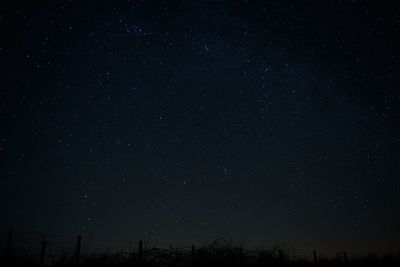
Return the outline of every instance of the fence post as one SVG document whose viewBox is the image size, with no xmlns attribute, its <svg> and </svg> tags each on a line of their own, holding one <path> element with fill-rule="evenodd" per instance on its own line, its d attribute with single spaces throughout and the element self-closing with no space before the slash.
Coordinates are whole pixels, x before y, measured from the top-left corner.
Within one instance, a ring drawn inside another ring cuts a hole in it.
<svg viewBox="0 0 400 267">
<path fill-rule="evenodd" d="M 194 265 L 195 261 L 195 256 L 196 250 L 195 252 L 195 247 L 192 243 L 191 248 L 191 260 L 192 266 Z"/>
<path fill-rule="evenodd" d="M 279 249 L 278 252 L 278 259 L 280 264 L 283 264 L 283 253 L 281 249 Z"/>
<path fill-rule="evenodd" d="M 79 265 L 80 259 L 81 242 L 82 237 L 80 236 L 82 235 L 78 235 L 77 239 L 76 250 L 76 265 Z"/>
<path fill-rule="evenodd" d="M 6 248 L 5 253 L 6 257 L 9 257 L 11 253 L 12 249 L 12 244 L 13 234 L 13 230 L 11 229 L 9 229 L 7 239 Z"/>
<path fill-rule="evenodd" d="M 241 266 L 245 265 L 243 264 L 244 262 L 244 258 L 243 247 L 239 247 L 239 251 L 237 252 L 239 252 L 238 259 L 239 265 Z"/>
<path fill-rule="evenodd" d="M 41 245 L 40 260 L 40 267 L 43 267 L 44 266 L 45 252 L 46 246 L 46 242 L 44 241 L 42 241 Z"/>
<path fill-rule="evenodd" d="M 347 264 L 348 260 L 348 257 L 346 252 L 344 250 L 343 254 L 345 263 L 346 262 Z"/>
<path fill-rule="evenodd" d="M 195 254 L 195 247 L 192 243 L 191 250 L 191 254 L 192 260 L 194 258 Z"/>
<path fill-rule="evenodd" d="M 317 253 L 314 249 L 313 252 L 313 256 L 315 265 L 318 261 Z"/>
<path fill-rule="evenodd" d="M 143 261 L 143 241 L 141 240 L 139 240 L 139 245 L 138 252 L 139 262 L 142 263 Z"/>
<path fill-rule="evenodd" d="M 5 260 L 7 264 L 11 264 L 12 254 L 13 236 L 13 230 L 11 229 L 9 229 L 7 239 L 5 251 Z"/>
</svg>

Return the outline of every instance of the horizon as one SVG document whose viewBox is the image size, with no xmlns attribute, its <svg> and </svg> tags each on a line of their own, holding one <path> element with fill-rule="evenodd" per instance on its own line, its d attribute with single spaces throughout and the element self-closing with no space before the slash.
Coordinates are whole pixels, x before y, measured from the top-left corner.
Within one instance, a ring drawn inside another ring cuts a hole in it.
<svg viewBox="0 0 400 267">
<path fill-rule="evenodd" d="M 75 253 L 77 239 L 80 239 L 81 254 L 90 255 L 96 255 L 117 253 L 123 255 L 128 255 L 137 253 L 141 241 L 144 251 L 150 251 L 153 249 L 160 249 L 185 251 L 196 250 L 230 250 L 241 249 L 245 254 L 254 251 L 270 251 L 281 250 L 293 257 L 310 260 L 314 259 L 313 253 L 316 253 L 319 259 L 325 259 L 329 260 L 341 257 L 345 254 L 349 260 L 356 260 L 368 257 L 375 257 L 400 256 L 400 250 L 396 248 L 393 250 L 380 250 L 379 246 L 367 247 L 358 246 L 356 251 L 347 250 L 343 244 L 342 249 L 324 244 L 311 247 L 300 247 L 283 241 L 267 242 L 252 240 L 243 241 L 233 239 L 227 234 L 213 239 L 193 242 L 184 239 L 183 243 L 160 242 L 155 238 L 152 239 L 146 232 L 146 238 L 142 239 L 125 238 L 115 239 L 105 237 L 101 238 L 79 234 L 75 236 L 71 235 L 55 235 L 47 235 L 41 232 L 36 231 L 18 232 L 11 228 L 5 235 L 0 234 L 0 238 L 5 241 L 12 231 L 11 249 L 16 253 L 20 253 L 21 249 L 26 249 L 26 253 L 38 254 L 40 249 L 41 243 L 45 242 L 46 250 L 49 249 L 54 257 L 61 253 Z M 3 242 L 2 249 L 7 251 L 6 246 L 7 242 Z"/>
</svg>

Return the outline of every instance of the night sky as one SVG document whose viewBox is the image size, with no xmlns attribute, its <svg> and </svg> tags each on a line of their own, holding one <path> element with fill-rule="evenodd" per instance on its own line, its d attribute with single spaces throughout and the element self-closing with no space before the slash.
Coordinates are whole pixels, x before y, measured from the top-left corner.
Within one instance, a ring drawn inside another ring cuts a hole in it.
<svg viewBox="0 0 400 267">
<path fill-rule="evenodd" d="M 235 244 L 249 246 L 275 244 L 282 241 L 301 249 L 316 249 L 328 251 L 397 251 L 400 241 L 400 7 L 395 1 L 248 1 L 65 1 L 2 3 L 0 11 L 0 76 L 0 227 L 2 238 L 10 227 L 18 231 L 38 231 L 51 238 L 72 243 L 79 233 L 94 246 L 108 240 L 120 242 L 147 238 L 152 245 L 163 244 L 185 245 L 209 243 L 219 237 L 230 237 Z"/>
</svg>

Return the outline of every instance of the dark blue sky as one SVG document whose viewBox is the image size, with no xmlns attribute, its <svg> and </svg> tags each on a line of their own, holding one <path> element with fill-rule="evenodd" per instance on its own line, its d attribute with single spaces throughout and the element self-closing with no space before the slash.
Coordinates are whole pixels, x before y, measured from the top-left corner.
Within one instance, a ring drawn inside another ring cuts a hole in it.
<svg viewBox="0 0 400 267">
<path fill-rule="evenodd" d="M 61 235 L 68 239 L 79 233 L 96 243 L 102 240 L 135 240 L 149 236 L 152 243 L 203 244 L 228 234 L 236 244 L 270 244 L 284 241 L 301 249 L 317 248 L 332 251 L 394 251 L 400 239 L 400 219 L 398 208 L 400 201 L 400 128 L 399 60 L 400 10 L 394 1 L 208 1 L 61 1 L 39 4 L 3 4 L 0 10 L 1 39 L 0 48 L 1 75 L 0 104 L 0 193 L 1 207 L 0 226 L 4 233 L 10 226 L 19 231 L 38 230 L 50 238 Z"/>
</svg>

